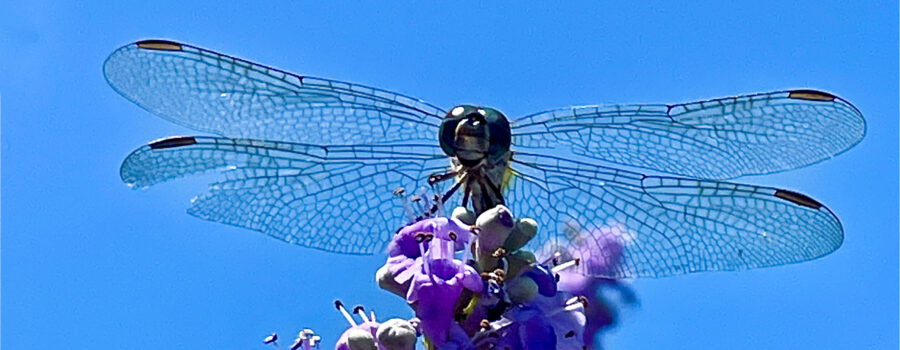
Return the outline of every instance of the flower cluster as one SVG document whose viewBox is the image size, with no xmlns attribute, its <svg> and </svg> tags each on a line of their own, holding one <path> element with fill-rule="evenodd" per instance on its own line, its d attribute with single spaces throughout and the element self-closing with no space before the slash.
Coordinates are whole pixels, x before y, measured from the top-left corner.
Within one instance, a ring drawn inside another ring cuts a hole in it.
<svg viewBox="0 0 900 350">
<path fill-rule="evenodd" d="M 583 276 L 587 270 L 593 273 L 613 270 L 621 257 L 623 244 L 615 230 L 591 233 L 588 240 L 580 240 L 576 234 L 564 250 L 548 246 L 533 252 L 523 248 L 537 234 L 537 224 L 529 218 L 514 220 L 507 207 L 498 206 L 477 216 L 463 208 L 457 208 L 451 217 L 426 218 L 399 229 L 388 246 L 388 259 L 375 275 L 380 287 L 405 299 L 416 315 L 411 320 L 393 319 L 379 323 L 371 312 L 368 316 L 360 306 L 351 311 L 363 321 L 359 324 L 339 301 L 336 306 L 350 324 L 335 346 L 335 350 L 412 350 L 421 336 L 426 349 L 542 349 L 590 349 L 596 333 L 615 322 L 615 313 L 598 291 L 610 287 L 620 292 L 624 301 L 635 300 L 629 288 L 615 280 Z"/>
</svg>

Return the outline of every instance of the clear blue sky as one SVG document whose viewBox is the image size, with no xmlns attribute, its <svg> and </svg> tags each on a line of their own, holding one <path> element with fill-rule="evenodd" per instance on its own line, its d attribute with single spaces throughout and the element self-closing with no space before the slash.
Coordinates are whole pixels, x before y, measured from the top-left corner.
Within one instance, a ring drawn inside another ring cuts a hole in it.
<svg viewBox="0 0 900 350">
<path fill-rule="evenodd" d="M 402 300 L 377 289 L 371 275 L 383 259 L 328 254 L 283 243 L 253 232 L 196 219 L 184 213 L 192 196 L 205 188 L 204 179 L 194 178 L 135 192 L 118 180 L 118 165 L 130 150 L 154 138 L 191 132 L 156 118 L 117 95 L 104 81 L 100 64 L 114 48 L 142 38 L 171 38 L 301 73 L 364 83 L 417 96 L 444 107 L 468 101 L 497 107 L 511 116 L 571 104 L 630 102 L 673 102 L 787 88 L 810 87 L 831 91 L 856 104 L 868 121 L 868 135 L 859 146 L 832 160 L 793 172 L 740 181 L 780 186 L 809 194 L 832 208 L 844 224 L 846 239 L 841 249 L 823 259 L 796 265 L 749 271 L 701 274 L 634 281 L 642 306 L 624 311 L 622 324 L 603 341 L 609 349 L 662 348 L 873 348 L 898 348 L 898 10 L 896 2 L 812 1 L 800 4 L 782 1 L 758 1 L 737 6 L 715 2 L 674 6 L 665 1 L 640 5 L 564 3 L 560 6 L 478 5 L 308 4 L 295 1 L 268 1 L 240 7 L 221 2 L 145 1 L 140 5 L 58 3 L 38 0 L 0 2 L 0 96 L 2 103 L 2 347 L 7 350 L 59 346 L 74 349 L 128 348 L 135 349 L 183 348 L 264 349 L 259 340 L 273 330 L 288 338 L 302 327 L 313 327 L 332 342 L 345 325 L 330 303 L 335 297 L 374 308 L 381 315 L 410 316 Z"/>
</svg>

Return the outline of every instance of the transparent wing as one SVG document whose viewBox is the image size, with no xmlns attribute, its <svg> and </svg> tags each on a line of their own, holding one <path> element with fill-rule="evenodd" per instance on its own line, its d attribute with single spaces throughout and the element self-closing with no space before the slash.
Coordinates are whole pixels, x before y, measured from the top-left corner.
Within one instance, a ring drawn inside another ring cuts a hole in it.
<svg viewBox="0 0 900 350">
<path fill-rule="evenodd" d="M 190 174 L 216 170 L 224 173 L 224 180 L 211 184 L 208 192 L 193 199 L 189 214 L 208 220 L 251 229 L 290 243 L 328 251 L 351 254 L 370 254 L 380 252 L 396 230 L 407 222 L 407 215 L 392 192 L 396 187 L 416 188 L 424 185 L 428 175 L 446 169 L 450 164 L 437 146 L 412 144 L 365 146 L 319 146 L 291 143 L 198 136 L 169 138 L 153 142 L 136 150 L 126 158 L 121 169 L 121 178 L 130 186 L 140 188 Z"/>
<path fill-rule="evenodd" d="M 121 95 L 154 114 L 180 125 L 200 131 L 236 138 L 253 138 L 318 144 L 365 144 L 386 141 L 415 140 L 434 140 L 444 112 L 435 106 L 410 97 L 371 87 L 321 78 L 302 76 L 189 45 L 169 41 L 147 40 L 127 45 L 113 52 L 104 64 L 104 73 L 109 84 Z"/>
<path fill-rule="evenodd" d="M 515 215 L 535 216 L 539 223 L 539 236 L 528 244 L 536 251 L 549 244 L 567 248 L 583 261 L 579 268 L 582 274 L 605 277 L 656 277 L 703 271 L 746 269 L 794 263 L 817 258 L 832 252 L 843 243 L 842 225 L 829 209 L 809 197 L 786 190 L 711 180 L 650 176 L 550 156 L 516 153 L 512 167 L 515 175 L 509 186 L 509 194 L 518 200 L 508 200 Z M 611 268 L 595 262 L 614 258 L 617 253 L 608 251 L 610 234 L 622 249 L 620 262 Z"/>
<path fill-rule="evenodd" d="M 514 147 L 525 150 L 535 147 L 545 148 L 560 145 L 569 147 L 577 154 L 599 160 L 692 177 L 724 179 L 746 175 L 771 173 L 806 166 L 831 157 L 852 147 L 862 139 L 865 133 L 865 122 L 860 112 L 847 101 L 827 93 L 810 90 L 795 90 L 756 94 L 671 105 L 654 104 L 569 107 L 541 112 L 515 120 L 512 127 Z"/>
</svg>

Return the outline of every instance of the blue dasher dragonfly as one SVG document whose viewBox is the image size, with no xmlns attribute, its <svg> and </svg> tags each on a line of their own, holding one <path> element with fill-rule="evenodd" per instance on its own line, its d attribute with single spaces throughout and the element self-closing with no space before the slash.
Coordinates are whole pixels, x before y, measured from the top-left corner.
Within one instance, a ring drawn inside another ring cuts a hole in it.
<svg viewBox="0 0 900 350">
<path fill-rule="evenodd" d="M 816 90 L 787 90 L 675 104 L 632 104 L 566 107 L 508 119 L 495 108 L 461 105 L 447 111 L 418 99 L 369 86 L 295 74 L 186 44 L 162 40 L 144 40 L 116 49 L 104 63 L 105 78 L 118 93 L 156 116 L 212 136 L 179 136 L 154 141 L 133 151 L 121 165 L 121 180 L 136 189 L 207 170 L 221 172 L 221 179 L 211 184 L 208 191 L 193 199 L 188 213 L 203 219 L 248 228 L 296 245 L 346 254 L 372 254 L 382 251 L 394 231 L 409 222 L 391 190 L 436 185 L 446 203 L 467 205 L 477 212 L 503 203 L 517 215 L 535 218 L 540 231 L 529 245 L 569 245 L 615 230 L 627 243 L 617 271 L 580 271 L 587 275 L 610 277 L 664 276 L 700 271 L 745 269 L 800 262 L 824 256 L 843 244 L 843 228 L 835 215 L 817 200 L 793 191 L 723 181 L 735 177 L 784 171 L 823 161 L 852 147 L 865 136 L 865 122 L 859 110 L 842 98 Z"/>
</svg>

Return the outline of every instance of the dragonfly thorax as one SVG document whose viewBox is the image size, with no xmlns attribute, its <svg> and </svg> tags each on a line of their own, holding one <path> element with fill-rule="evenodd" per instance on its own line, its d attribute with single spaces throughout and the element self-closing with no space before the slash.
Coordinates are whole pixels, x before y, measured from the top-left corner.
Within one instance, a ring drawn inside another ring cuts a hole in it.
<svg viewBox="0 0 900 350">
<path fill-rule="evenodd" d="M 446 115 L 440 127 L 439 136 L 442 149 L 449 156 L 457 158 L 462 165 L 469 167 L 475 166 L 487 159 L 497 159 L 505 155 L 509 150 L 511 139 L 509 122 L 503 114 L 492 108 L 467 105 L 462 105 L 453 108 Z"/>
<path fill-rule="evenodd" d="M 467 207 L 471 201 L 471 209 L 478 215 L 489 209 L 501 204 L 505 204 L 502 192 L 503 180 L 506 175 L 512 154 L 511 152 L 504 152 L 499 158 L 484 158 L 475 166 L 465 166 L 458 157 L 451 157 L 450 162 L 451 173 L 455 174 L 456 181 L 460 184 L 463 195 L 462 207 Z"/>
</svg>

